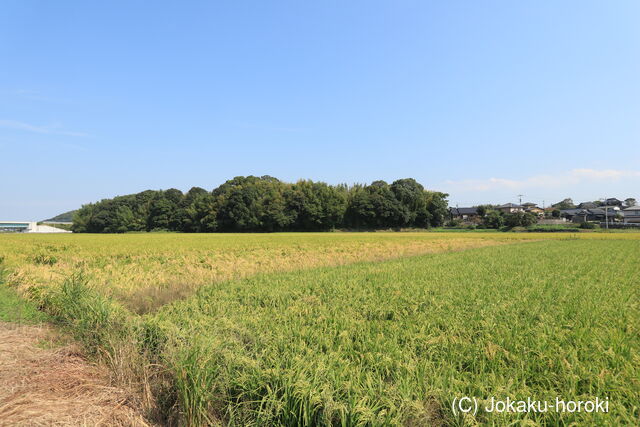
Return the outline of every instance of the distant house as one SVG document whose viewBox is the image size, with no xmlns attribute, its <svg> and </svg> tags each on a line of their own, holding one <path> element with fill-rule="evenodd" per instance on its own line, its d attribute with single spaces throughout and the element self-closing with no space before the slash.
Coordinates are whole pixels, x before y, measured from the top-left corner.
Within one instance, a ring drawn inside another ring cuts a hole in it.
<svg viewBox="0 0 640 427">
<path fill-rule="evenodd" d="M 636 223 L 640 223 L 640 206 L 634 206 L 626 208 L 622 211 L 623 215 L 623 220 L 625 224 Z"/>
<path fill-rule="evenodd" d="M 605 200 L 604 204 L 607 206 L 615 206 L 622 207 L 623 205 L 623 201 L 621 201 L 616 198 L 609 198 Z"/>
<path fill-rule="evenodd" d="M 579 212 L 582 215 L 586 214 L 583 212 L 587 210 L 583 209 L 579 209 L 575 208 L 573 209 L 566 209 L 560 210 L 560 216 L 567 219 L 567 220 L 572 221 L 574 216 L 576 216 Z"/>
<path fill-rule="evenodd" d="M 532 206 L 534 207 L 528 207 L 523 210 L 526 212 L 532 213 L 539 216 L 544 216 L 545 212 L 544 210 L 536 206 Z"/>
<path fill-rule="evenodd" d="M 453 208 L 453 207 L 449 209 L 450 215 L 451 220 L 457 219 L 461 220 L 466 221 L 474 220 L 480 218 L 476 207 L 467 207 L 459 208 L 457 207 Z"/>
<path fill-rule="evenodd" d="M 524 209 L 529 209 L 538 207 L 537 206 L 537 204 L 530 202 L 526 202 L 521 205 Z"/>
<path fill-rule="evenodd" d="M 576 206 L 580 209 L 590 209 L 597 208 L 597 206 L 595 203 L 591 202 L 583 202 Z"/>
<path fill-rule="evenodd" d="M 606 217 L 608 221 L 612 221 L 615 219 L 617 212 L 613 209 L 609 209 L 595 208 L 593 209 L 571 209 L 561 210 L 561 216 L 566 218 L 570 221 L 576 223 L 580 223 L 592 221 L 605 221 Z"/>
<path fill-rule="evenodd" d="M 502 205 L 495 209 L 497 210 L 506 213 L 524 212 L 524 210 L 523 206 L 511 203 L 507 203 Z"/>
</svg>

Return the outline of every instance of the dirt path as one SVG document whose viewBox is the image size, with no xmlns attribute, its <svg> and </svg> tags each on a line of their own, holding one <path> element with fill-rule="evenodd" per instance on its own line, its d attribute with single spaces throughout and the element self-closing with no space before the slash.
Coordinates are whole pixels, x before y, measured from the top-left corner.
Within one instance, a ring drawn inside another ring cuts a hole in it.
<svg viewBox="0 0 640 427">
<path fill-rule="evenodd" d="M 130 394 L 109 384 L 108 373 L 87 362 L 72 344 L 61 345 L 55 341 L 55 333 L 49 326 L 34 326 L 0 322 L 0 426 L 99 426 L 148 426 L 145 420 L 133 406 Z"/>
</svg>

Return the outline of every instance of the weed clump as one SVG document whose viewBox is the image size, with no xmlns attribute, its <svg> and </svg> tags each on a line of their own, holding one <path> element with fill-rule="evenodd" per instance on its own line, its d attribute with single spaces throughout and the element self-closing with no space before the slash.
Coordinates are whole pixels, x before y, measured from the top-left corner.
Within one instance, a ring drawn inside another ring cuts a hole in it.
<svg viewBox="0 0 640 427">
<path fill-rule="evenodd" d="M 37 265 L 46 265 L 51 266 L 55 265 L 58 261 L 57 257 L 53 255 L 44 253 L 40 253 L 33 255 L 31 258 L 32 262 Z"/>
</svg>

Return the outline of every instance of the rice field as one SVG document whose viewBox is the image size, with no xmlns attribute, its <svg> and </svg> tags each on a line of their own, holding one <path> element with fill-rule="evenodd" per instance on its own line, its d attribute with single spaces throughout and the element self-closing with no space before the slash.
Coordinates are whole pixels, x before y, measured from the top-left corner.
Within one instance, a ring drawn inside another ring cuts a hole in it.
<svg viewBox="0 0 640 427">
<path fill-rule="evenodd" d="M 350 233 L 286 234 L 200 235 L 158 234 L 122 235 L 0 236 L 0 256 L 4 256 L 8 283 L 33 300 L 100 357 L 110 362 L 118 379 L 141 387 L 151 414 L 167 422 L 183 425 L 328 425 L 355 426 L 517 424 L 570 425 L 637 425 L 640 417 L 640 233 Z M 567 412 L 491 413 L 483 409 L 492 399 L 589 400 L 609 398 L 608 413 Z M 451 403 L 464 395 L 478 399 L 480 410 L 475 413 L 453 414 Z"/>
<path fill-rule="evenodd" d="M 413 255 L 451 251 L 508 243 L 514 240 L 513 235 L 454 235 L 418 233 L 315 233 L 249 234 L 187 234 L 160 233 L 154 234 L 100 235 L 0 235 L 6 265 L 12 270 L 7 280 L 10 284 L 20 289 L 56 288 L 73 273 L 83 272 L 94 289 L 107 296 L 114 297 L 133 311 L 140 313 L 151 311 L 173 300 L 190 294 L 201 285 L 249 276 L 261 272 L 280 272 L 323 266 L 334 266 L 363 261 L 376 261 Z"/>
</svg>

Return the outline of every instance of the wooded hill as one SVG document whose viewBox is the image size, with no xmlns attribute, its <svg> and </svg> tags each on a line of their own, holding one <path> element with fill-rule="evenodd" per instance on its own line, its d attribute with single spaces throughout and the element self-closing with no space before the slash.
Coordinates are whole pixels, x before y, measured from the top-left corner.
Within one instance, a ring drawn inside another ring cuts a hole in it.
<svg viewBox="0 0 640 427">
<path fill-rule="evenodd" d="M 44 220 L 42 221 L 45 222 L 70 222 L 73 220 L 73 216 L 76 212 L 76 210 L 72 210 L 58 215 L 54 217 Z"/>
<path fill-rule="evenodd" d="M 442 225 L 447 215 L 447 194 L 425 190 L 421 184 L 411 178 L 395 180 L 391 185 L 383 181 L 375 181 L 369 185 L 329 185 L 325 183 L 302 180 L 295 183 L 286 183 L 269 176 L 258 177 L 248 176 L 229 180 L 211 192 L 198 187 L 192 188 L 185 194 L 176 189 L 155 191 L 149 190 L 85 205 L 74 214 L 73 230 L 77 232 L 114 233 L 134 231 L 231 232 L 316 231 L 324 231 L 334 229 L 382 229 L 406 227 L 424 228 Z"/>
</svg>

